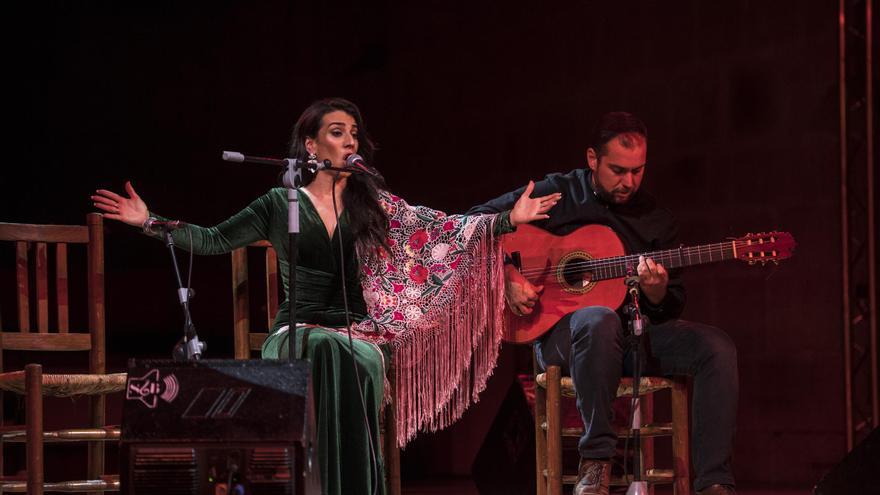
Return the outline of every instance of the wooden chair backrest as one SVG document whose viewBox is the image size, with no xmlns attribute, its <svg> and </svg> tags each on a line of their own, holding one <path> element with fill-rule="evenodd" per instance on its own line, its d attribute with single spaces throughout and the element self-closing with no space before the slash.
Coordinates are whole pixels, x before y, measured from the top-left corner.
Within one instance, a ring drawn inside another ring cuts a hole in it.
<svg viewBox="0 0 880 495">
<path fill-rule="evenodd" d="M 105 346 L 104 244 L 103 239 L 103 216 L 97 213 L 89 213 L 86 225 L 49 225 L 0 223 L 0 241 L 15 242 L 18 328 L 14 330 L 4 327 L 0 333 L 0 349 L 18 351 L 90 351 L 90 373 L 104 373 L 106 365 Z M 68 247 L 72 244 L 85 244 L 87 253 L 87 267 L 86 274 L 88 327 L 82 330 L 70 328 L 70 290 L 68 276 Z M 54 294 L 50 294 L 50 262 L 54 257 Z M 56 317 L 54 327 L 50 321 L 50 308 L 53 304 Z M 55 253 L 50 257 L 50 248 Z"/>
<path fill-rule="evenodd" d="M 98 213 L 89 213 L 85 225 L 48 225 L 0 223 L 0 241 L 15 243 L 16 290 L 18 329 L 4 328 L 0 331 L 0 371 L 3 370 L 2 351 L 89 351 L 89 374 L 106 374 L 105 333 L 105 309 L 103 216 Z M 54 394 L 44 386 L 41 365 L 29 364 L 25 373 L 29 380 L 27 387 L 28 473 L 28 492 L 42 493 L 43 469 L 43 411 L 42 396 Z M 68 245 L 85 245 L 86 267 L 85 273 L 87 326 L 83 329 L 78 322 L 71 326 L 71 301 L 82 301 L 81 289 L 71 289 L 69 275 L 79 273 L 74 263 L 69 263 Z M 89 400 L 91 422 L 89 430 L 67 429 L 84 440 L 93 440 L 97 429 L 106 429 L 106 398 L 102 395 L 90 395 Z M 97 480 L 103 475 L 105 454 L 103 441 L 88 441 L 88 471 L 90 480 Z M 0 422 L 6 422 L 0 404 Z M 70 389 L 75 380 L 70 380 L 66 388 Z M 54 324 L 49 319 L 54 312 Z"/>
<path fill-rule="evenodd" d="M 253 351 L 260 351 L 277 312 L 279 303 L 279 282 L 277 256 L 275 251 L 267 241 L 259 241 L 248 246 L 234 250 L 232 254 L 232 280 L 235 352 L 235 359 L 250 359 Z M 265 257 L 266 323 L 260 327 L 255 325 L 250 316 L 251 307 L 248 262 L 248 249 L 265 248 Z M 395 427 L 390 427 L 385 432 L 383 446 L 383 455 L 386 460 L 386 475 L 390 495 L 401 495 L 400 470 L 400 458 Z M 384 423 L 391 425 L 396 424 L 393 406 L 385 407 Z M 391 390 L 394 390 L 393 373 L 391 373 Z"/>
<path fill-rule="evenodd" d="M 254 351 L 260 351 L 277 312 L 279 304 L 279 282 L 277 256 L 269 241 L 259 241 L 248 246 L 237 249 L 232 252 L 232 284 L 234 327 L 234 349 L 235 359 L 250 359 Z M 248 249 L 257 251 L 263 249 L 265 258 L 265 296 L 266 324 L 260 325 L 254 321 L 263 319 L 251 318 L 250 283 L 248 265 Z"/>
</svg>

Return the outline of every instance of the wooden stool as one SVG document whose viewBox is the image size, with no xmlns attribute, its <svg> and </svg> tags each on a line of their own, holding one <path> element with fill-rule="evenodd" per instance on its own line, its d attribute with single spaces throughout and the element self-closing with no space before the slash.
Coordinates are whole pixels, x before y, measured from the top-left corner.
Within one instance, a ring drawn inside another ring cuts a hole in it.
<svg viewBox="0 0 880 495">
<path fill-rule="evenodd" d="M 659 483 L 672 483 L 675 495 L 690 495 L 689 450 L 689 425 L 687 385 L 685 377 L 664 378 L 658 377 L 643 377 L 640 381 L 639 393 L 642 398 L 643 410 L 642 417 L 644 422 L 650 422 L 652 417 L 650 395 L 660 390 L 671 389 L 672 423 L 654 424 L 644 424 L 640 430 L 642 441 L 642 479 L 647 480 L 650 486 Z M 561 397 L 575 397 L 575 391 L 571 377 L 563 377 L 559 366 L 549 366 L 546 372 L 536 375 L 535 400 L 536 461 L 537 467 L 537 495 L 562 495 L 562 484 L 574 485 L 577 475 L 562 476 L 562 437 L 580 437 L 583 433 L 583 427 L 563 429 L 561 419 Z M 658 469 L 654 466 L 652 437 L 671 435 L 673 469 Z M 632 397 L 632 378 L 622 378 L 617 391 L 617 397 Z M 630 480 L 618 477 L 611 480 L 611 486 L 626 486 Z M 630 435 L 629 425 L 617 432 L 621 438 Z"/>
</svg>

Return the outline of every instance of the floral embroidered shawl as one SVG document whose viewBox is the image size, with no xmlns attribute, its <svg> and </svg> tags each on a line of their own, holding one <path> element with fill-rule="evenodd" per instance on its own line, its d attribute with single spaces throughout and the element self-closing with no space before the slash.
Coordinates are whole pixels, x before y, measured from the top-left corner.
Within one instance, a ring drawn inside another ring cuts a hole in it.
<svg viewBox="0 0 880 495">
<path fill-rule="evenodd" d="M 380 255 L 362 256 L 362 285 L 369 316 L 356 327 L 358 338 L 391 348 L 398 442 L 402 448 L 419 431 L 437 431 L 455 422 L 472 402 L 476 402 L 495 366 L 501 342 L 504 280 L 501 247 L 492 230 L 498 215 L 449 215 L 424 207 L 410 205 L 397 196 L 382 191 L 379 199 L 390 220 L 389 241 L 390 253 L 383 251 Z"/>
</svg>

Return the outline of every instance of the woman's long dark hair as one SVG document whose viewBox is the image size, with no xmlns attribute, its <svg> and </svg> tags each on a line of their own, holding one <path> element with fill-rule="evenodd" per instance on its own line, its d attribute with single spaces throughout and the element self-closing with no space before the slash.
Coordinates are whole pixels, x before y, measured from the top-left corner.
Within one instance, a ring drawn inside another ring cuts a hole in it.
<svg viewBox="0 0 880 495">
<path fill-rule="evenodd" d="M 388 221 L 387 215 L 379 203 L 379 189 L 387 189 L 384 180 L 381 176 L 374 177 L 361 174 L 351 174 L 341 197 L 348 214 L 349 224 L 358 250 L 367 255 L 375 254 L 381 249 L 387 249 Z M 358 128 L 358 153 L 371 165 L 376 147 L 367 134 L 359 109 L 353 102 L 340 98 L 330 98 L 315 101 L 301 114 L 293 130 L 288 154 L 290 158 L 306 159 L 308 155 L 305 145 L 305 137 L 316 138 L 325 115 L 334 111 L 343 111 L 353 118 Z M 307 185 L 315 179 L 315 174 L 303 171 L 303 185 Z"/>
</svg>

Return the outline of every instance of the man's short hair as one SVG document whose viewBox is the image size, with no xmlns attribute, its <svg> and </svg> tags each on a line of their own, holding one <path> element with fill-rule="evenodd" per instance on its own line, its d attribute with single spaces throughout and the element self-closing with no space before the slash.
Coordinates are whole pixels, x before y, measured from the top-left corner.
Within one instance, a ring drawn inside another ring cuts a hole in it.
<svg viewBox="0 0 880 495">
<path fill-rule="evenodd" d="M 600 119 L 598 124 L 594 131 L 592 142 L 592 148 L 596 151 L 598 157 L 607 154 L 607 143 L 620 135 L 620 143 L 624 148 L 631 149 L 640 144 L 639 135 L 643 140 L 647 140 L 647 128 L 643 121 L 634 115 L 627 112 L 618 111 L 604 114 Z"/>
</svg>

